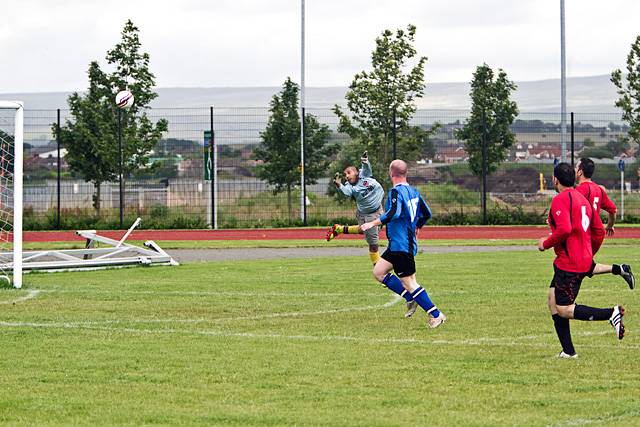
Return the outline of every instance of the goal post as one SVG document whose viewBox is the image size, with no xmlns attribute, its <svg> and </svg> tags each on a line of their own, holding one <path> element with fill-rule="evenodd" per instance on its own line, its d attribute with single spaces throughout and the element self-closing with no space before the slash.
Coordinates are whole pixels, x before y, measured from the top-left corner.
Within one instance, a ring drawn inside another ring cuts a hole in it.
<svg viewBox="0 0 640 427">
<path fill-rule="evenodd" d="M 16 288 L 22 288 L 22 237 L 23 193 L 23 136 L 24 118 L 23 103 L 19 101 L 0 101 L 0 240 L 1 252 L 10 253 L 12 259 L 0 259 L 1 266 L 0 273 L 1 278 L 8 281 Z"/>
</svg>

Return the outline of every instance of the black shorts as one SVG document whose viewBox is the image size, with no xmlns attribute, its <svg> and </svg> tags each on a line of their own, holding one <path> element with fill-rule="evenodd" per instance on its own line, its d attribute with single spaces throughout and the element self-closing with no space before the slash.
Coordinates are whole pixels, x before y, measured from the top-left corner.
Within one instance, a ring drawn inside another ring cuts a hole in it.
<svg viewBox="0 0 640 427">
<path fill-rule="evenodd" d="M 381 257 L 387 261 L 392 264 L 395 274 L 399 277 L 407 277 L 413 275 L 416 271 L 414 258 L 412 254 L 404 252 L 400 252 L 390 251 L 387 248 Z"/>
<path fill-rule="evenodd" d="M 581 284 L 584 277 L 588 276 L 590 272 L 582 273 L 569 272 L 559 269 L 554 263 L 554 275 L 550 285 L 550 287 L 555 288 L 555 293 L 556 305 L 562 306 L 566 306 L 574 304 L 580 289 Z"/>
</svg>

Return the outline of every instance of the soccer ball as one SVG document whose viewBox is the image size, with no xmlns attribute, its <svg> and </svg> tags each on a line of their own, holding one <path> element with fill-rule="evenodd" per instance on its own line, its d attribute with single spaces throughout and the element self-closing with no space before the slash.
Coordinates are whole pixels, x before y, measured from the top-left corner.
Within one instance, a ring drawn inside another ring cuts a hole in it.
<svg viewBox="0 0 640 427">
<path fill-rule="evenodd" d="M 128 90 L 122 90 L 116 94 L 115 100 L 118 108 L 124 109 L 128 108 L 132 106 L 134 102 L 134 97 L 132 93 Z"/>
</svg>

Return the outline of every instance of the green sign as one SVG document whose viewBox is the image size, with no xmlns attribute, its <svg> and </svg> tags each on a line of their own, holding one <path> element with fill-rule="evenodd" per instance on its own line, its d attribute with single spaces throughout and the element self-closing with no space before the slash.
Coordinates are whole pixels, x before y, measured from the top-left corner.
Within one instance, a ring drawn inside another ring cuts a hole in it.
<svg viewBox="0 0 640 427">
<path fill-rule="evenodd" d="M 204 131 L 204 144 L 203 148 L 204 180 L 206 181 L 210 181 L 212 176 L 213 159 L 210 158 L 211 150 L 210 146 L 211 132 L 209 131 Z"/>
</svg>

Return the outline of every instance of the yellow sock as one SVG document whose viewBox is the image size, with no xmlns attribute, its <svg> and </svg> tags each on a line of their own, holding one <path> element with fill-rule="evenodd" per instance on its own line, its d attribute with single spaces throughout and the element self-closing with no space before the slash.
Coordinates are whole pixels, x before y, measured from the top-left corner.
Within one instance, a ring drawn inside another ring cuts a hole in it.
<svg viewBox="0 0 640 427">
<path fill-rule="evenodd" d="M 372 262 L 375 265 L 380 258 L 380 256 L 378 252 L 377 251 L 375 252 L 369 252 L 369 255 Z"/>
<path fill-rule="evenodd" d="M 346 226 L 346 233 L 344 234 L 359 234 L 359 226 L 357 225 Z"/>
</svg>

